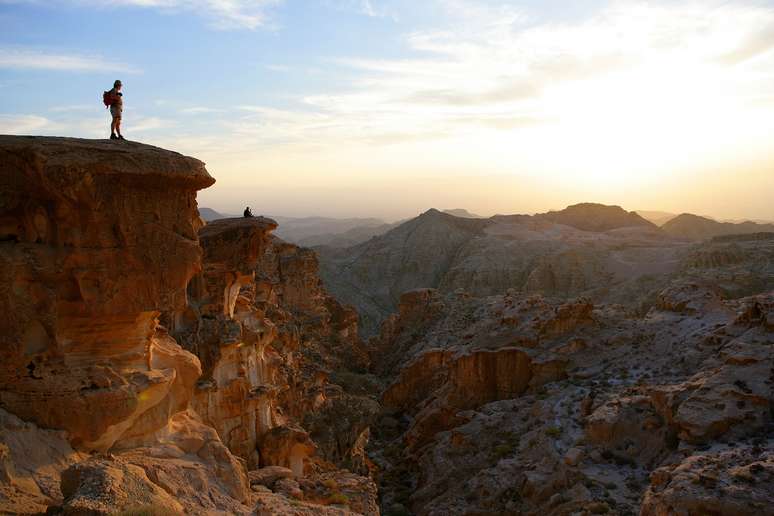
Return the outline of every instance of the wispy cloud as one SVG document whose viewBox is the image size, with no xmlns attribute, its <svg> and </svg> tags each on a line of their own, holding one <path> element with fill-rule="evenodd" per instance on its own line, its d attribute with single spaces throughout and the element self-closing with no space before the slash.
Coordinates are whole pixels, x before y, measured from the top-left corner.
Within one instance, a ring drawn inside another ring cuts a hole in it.
<svg viewBox="0 0 774 516">
<path fill-rule="evenodd" d="M 223 111 L 222 109 L 207 107 L 199 106 L 190 107 L 181 109 L 180 113 L 184 114 L 193 115 L 199 115 L 208 114 L 219 113 Z"/>
<path fill-rule="evenodd" d="M 762 145 L 774 123 L 774 107 L 766 102 L 774 88 L 774 53 L 770 30 L 774 23 L 774 9 L 759 3 L 710 1 L 673 3 L 618 0 L 582 18 L 559 22 L 537 19 L 522 10 L 477 1 L 438 0 L 448 11 L 439 25 L 403 35 L 403 44 L 409 49 L 399 58 L 391 59 L 344 55 L 325 60 L 324 73 L 349 78 L 348 86 L 323 92 L 309 91 L 282 107 L 238 106 L 225 117 L 215 117 L 213 125 L 229 137 L 211 147 L 216 152 L 241 148 L 245 153 L 282 146 L 303 154 L 306 150 L 334 155 L 359 153 L 373 160 L 380 153 L 372 146 L 399 145 L 407 152 L 387 152 L 381 159 L 392 164 L 406 155 L 405 170 L 416 165 L 410 159 L 447 169 L 462 161 L 486 169 L 553 170 L 559 178 L 574 180 L 578 170 L 594 171 L 588 179 L 616 184 L 623 168 L 652 178 L 690 162 L 693 166 L 739 152 L 740 146 Z M 717 129 L 734 126 L 733 134 Z"/>
<path fill-rule="evenodd" d="M 189 12 L 193 13 L 208 21 L 210 26 L 217 29 L 254 29 L 270 26 L 269 12 L 271 8 L 284 2 L 284 0 L 62 0 L 62 4 L 66 3 L 78 6 L 91 6 L 104 9 L 133 7 L 138 8 L 155 9 L 166 13 Z M 41 4 L 39 0 L 4 0 L 0 3 L 24 3 Z"/>
<path fill-rule="evenodd" d="M 92 105 L 84 104 L 75 104 L 73 105 L 68 105 L 52 107 L 50 111 L 54 113 L 65 113 L 69 112 L 90 111 L 94 111 L 97 106 L 96 104 Z"/>
<path fill-rule="evenodd" d="M 47 118 L 35 115 L 0 115 L 0 134 L 35 134 L 47 127 L 52 125 L 52 122 Z"/>
<path fill-rule="evenodd" d="M 268 64 L 264 66 L 266 67 L 265 68 L 271 71 L 280 72 L 287 72 L 291 70 L 291 67 L 287 65 L 275 64 Z"/>
<path fill-rule="evenodd" d="M 176 121 L 165 119 L 158 117 L 138 117 L 129 121 L 128 127 L 130 126 L 132 132 L 142 133 L 150 131 L 153 131 L 171 128 L 177 125 Z"/>
<path fill-rule="evenodd" d="M 394 19 L 398 18 L 396 11 L 390 8 L 385 0 L 323 0 L 326 5 L 338 10 L 355 12 L 362 15 L 375 18 L 383 18 L 388 17 Z"/>
<path fill-rule="evenodd" d="M 98 55 L 70 54 L 39 49 L 15 47 L 0 47 L 0 69 L 34 69 L 72 72 L 77 71 L 118 72 L 132 74 L 142 73 L 140 69 L 127 64 L 110 60 Z"/>
<path fill-rule="evenodd" d="M 369 112 L 377 122 L 369 125 L 372 130 L 401 122 L 436 133 L 439 127 L 464 127 L 464 120 L 475 126 L 476 116 L 484 126 L 507 129 L 522 125 L 521 121 L 555 120 L 576 115 L 586 117 L 591 106 L 602 116 L 611 114 L 610 110 L 600 109 L 599 102 L 628 102 L 619 107 L 636 115 L 662 113 L 685 107 L 689 119 L 693 108 L 724 90 L 737 102 L 774 86 L 774 67 L 771 59 L 774 48 L 774 9 L 755 4 L 718 2 L 691 2 L 663 4 L 635 1 L 617 1 L 588 18 L 576 22 L 542 23 L 516 8 L 463 0 L 441 0 L 452 21 L 446 26 L 407 34 L 405 42 L 417 57 L 394 59 L 337 58 L 332 63 L 349 70 L 355 78 L 351 90 L 322 95 L 306 95 L 304 103 L 341 121 L 350 120 L 360 125 L 360 113 Z M 728 66 L 752 59 L 768 59 L 768 66 L 731 72 Z"/>
<path fill-rule="evenodd" d="M 67 110 L 55 111 L 51 118 L 33 114 L 0 114 L 0 134 L 33 135 L 63 135 L 88 138 L 103 138 L 109 135 L 109 127 L 110 119 L 108 113 L 101 116 L 84 116 L 76 110 Z M 167 130 L 174 128 L 178 125 L 177 121 L 156 116 L 150 116 L 131 112 L 125 113 L 124 132 L 128 136 L 153 134 L 154 138 Z"/>
</svg>

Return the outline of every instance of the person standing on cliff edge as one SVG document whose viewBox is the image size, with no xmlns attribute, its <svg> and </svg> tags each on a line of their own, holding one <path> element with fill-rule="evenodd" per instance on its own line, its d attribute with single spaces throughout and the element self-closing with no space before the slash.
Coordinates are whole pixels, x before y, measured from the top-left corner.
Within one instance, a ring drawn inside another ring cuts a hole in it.
<svg viewBox="0 0 774 516">
<path fill-rule="evenodd" d="M 122 83 L 120 80 L 116 80 L 112 89 L 103 93 L 103 101 L 107 107 L 109 107 L 112 119 L 111 126 L 111 134 L 110 139 L 112 140 L 116 139 L 125 140 L 121 133 L 121 123 L 123 107 L 123 100 L 121 91 L 122 87 Z"/>
</svg>

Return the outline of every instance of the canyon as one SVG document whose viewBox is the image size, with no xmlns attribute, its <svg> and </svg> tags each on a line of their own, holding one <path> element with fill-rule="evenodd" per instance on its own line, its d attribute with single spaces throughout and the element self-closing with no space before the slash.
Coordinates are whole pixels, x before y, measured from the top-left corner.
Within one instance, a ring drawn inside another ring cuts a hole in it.
<svg viewBox="0 0 774 516">
<path fill-rule="evenodd" d="M 615 205 L 581 204 L 545 214 L 480 217 L 434 209 L 352 246 L 304 248 L 275 235 L 283 223 L 268 217 L 201 219 L 196 194 L 216 182 L 200 160 L 143 144 L 62 138 L 0 136 L 0 359 L 0 512 L 14 514 L 194 514 L 535 515 L 640 514 L 644 516 L 772 514 L 774 495 L 774 234 L 761 224 L 706 229 L 707 223 L 680 216 L 660 227 Z"/>
</svg>

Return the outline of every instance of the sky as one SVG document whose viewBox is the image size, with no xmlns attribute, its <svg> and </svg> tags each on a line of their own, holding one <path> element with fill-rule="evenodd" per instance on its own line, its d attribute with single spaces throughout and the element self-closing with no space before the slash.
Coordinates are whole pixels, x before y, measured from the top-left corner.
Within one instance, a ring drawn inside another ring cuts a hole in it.
<svg viewBox="0 0 774 516">
<path fill-rule="evenodd" d="M 118 78 L 124 83 L 124 133 L 127 138 L 175 150 L 202 159 L 218 183 L 199 194 L 199 205 L 233 213 L 250 204 L 254 212 L 290 216 L 380 217 L 390 221 L 411 216 L 430 208 L 464 208 L 480 214 L 541 212 L 580 202 L 615 204 L 631 209 L 701 213 L 729 219 L 774 219 L 774 0 L 703 1 L 561 0 L 113 0 L 0 0 L 0 134 L 33 134 L 104 138 L 109 135 L 109 118 L 100 95 Z"/>
</svg>

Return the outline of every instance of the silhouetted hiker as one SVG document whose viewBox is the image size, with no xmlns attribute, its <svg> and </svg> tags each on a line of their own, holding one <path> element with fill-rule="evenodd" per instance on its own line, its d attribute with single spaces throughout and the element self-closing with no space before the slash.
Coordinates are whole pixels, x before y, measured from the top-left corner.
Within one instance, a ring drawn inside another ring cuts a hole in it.
<svg viewBox="0 0 774 516">
<path fill-rule="evenodd" d="M 252 217 L 253 217 L 253 215 L 249 206 L 244 210 L 243 216 L 247 218 Z"/>
<path fill-rule="evenodd" d="M 121 124 L 123 105 L 122 93 L 120 91 L 122 87 L 122 83 L 120 80 L 116 80 L 112 89 L 103 93 L 103 103 L 110 108 L 110 113 L 112 117 L 110 140 L 116 139 L 125 140 L 121 133 Z"/>
</svg>

